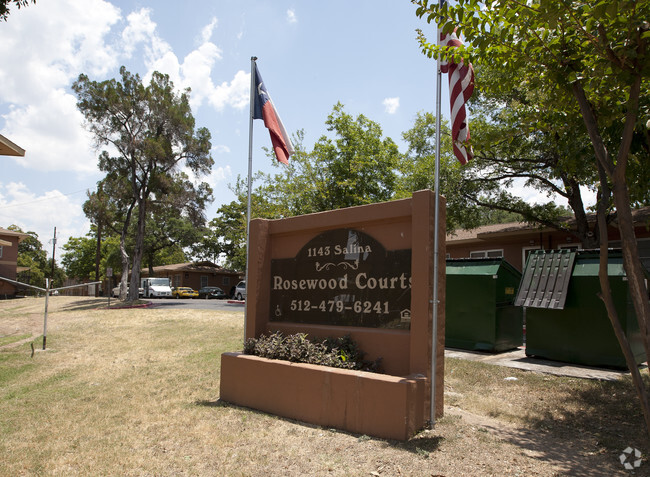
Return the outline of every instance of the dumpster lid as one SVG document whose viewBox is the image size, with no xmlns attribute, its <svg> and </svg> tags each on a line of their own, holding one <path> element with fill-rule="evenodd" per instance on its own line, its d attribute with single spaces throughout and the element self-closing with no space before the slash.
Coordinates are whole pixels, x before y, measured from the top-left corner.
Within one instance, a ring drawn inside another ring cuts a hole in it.
<svg viewBox="0 0 650 477">
<path fill-rule="evenodd" d="M 563 309 L 566 301 L 566 295 L 577 252 L 567 249 L 548 251 L 538 250 L 529 254 L 515 301 L 515 306 L 539 308 Z"/>
<path fill-rule="evenodd" d="M 459 258 L 446 260 L 446 273 L 449 275 L 481 275 L 496 276 L 501 268 L 505 268 L 514 273 L 518 274 L 519 272 L 503 258 Z"/>
</svg>

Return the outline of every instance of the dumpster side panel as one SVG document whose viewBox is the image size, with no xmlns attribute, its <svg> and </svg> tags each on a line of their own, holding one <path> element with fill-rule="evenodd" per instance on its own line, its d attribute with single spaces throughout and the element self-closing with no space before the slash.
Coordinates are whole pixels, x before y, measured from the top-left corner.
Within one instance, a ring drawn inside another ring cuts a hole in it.
<svg viewBox="0 0 650 477">
<path fill-rule="evenodd" d="M 626 364 L 602 301 L 599 297 L 600 287 L 597 277 L 574 275 L 571 280 L 567 294 L 567 299 L 564 310 L 527 308 L 527 338 L 526 355 L 535 356 L 560 361 L 586 365 L 625 368 Z M 610 276 L 613 298 L 624 329 L 628 329 L 628 337 L 632 337 L 633 350 L 637 359 L 637 364 L 643 363 L 643 349 L 639 349 L 640 339 L 635 339 L 636 318 L 628 313 L 627 284 L 621 276 Z"/>
<path fill-rule="evenodd" d="M 523 308 L 513 306 L 521 278 L 521 273 L 512 267 L 509 263 L 504 261 L 498 271 L 496 283 L 496 294 L 495 341 L 494 351 L 503 351 L 517 348 L 523 344 Z"/>
<path fill-rule="evenodd" d="M 497 306 L 496 315 L 496 338 L 494 350 L 499 352 L 517 348 L 523 344 L 523 308 L 512 305 Z"/>
<path fill-rule="evenodd" d="M 520 346 L 523 341 L 523 313 L 521 309 L 514 309 L 513 304 L 522 274 L 503 259 L 452 259 L 447 261 L 446 346 L 456 348 L 481 351 L 502 351 Z"/>
<path fill-rule="evenodd" d="M 491 350 L 495 339 L 492 313 L 496 306 L 494 294 L 494 281 L 491 277 L 472 275 L 461 275 L 453 274 L 447 276 L 446 313 L 446 321 L 445 338 L 447 347 L 472 350 Z"/>
</svg>

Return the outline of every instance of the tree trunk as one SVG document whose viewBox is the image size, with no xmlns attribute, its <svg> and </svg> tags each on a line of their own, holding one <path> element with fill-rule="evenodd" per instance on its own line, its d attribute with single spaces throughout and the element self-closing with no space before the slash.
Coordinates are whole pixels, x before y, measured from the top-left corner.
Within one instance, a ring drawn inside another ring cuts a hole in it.
<svg viewBox="0 0 650 477">
<path fill-rule="evenodd" d="M 142 262 L 146 215 L 146 195 L 143 199 L 142 196 L 138 201 L 138 220 L 137 225 L 136 240 L 133 257 L 133 267 L 131 276 L 132 278 L 129 293 L 130 298 L 133 300 L 137 299 L 139 295 L 139 290 L 140 274 Z M 143 195 L 146 194 L 143 190 Z"/>
<path fill-rule="evenodd" d="M 647 359 L 650 360 L 650 341 L 648 335 L 648 322 L 650 318 L 650 305 L 646 288 L 644 282 L 632 218 L 628 187 L 626 180 L 626 168 L 635 121 L 638 115 L 638 104 L 641 80 L 638 76 L 630 88 L 625 124 L 615 164 L 605 146 L 599 131 L 596 116 L 579 82 L 573 83 L 573 91 L 580 107 L 584 122 L 593 145 L 600 178 L 601 190 L 605 192 L 598 207 L 598 217 L 601 242 L 600 267 L 602 298 L 606 305 L 609 317 L 624 355 L 640 400 L 645 419 L 646 429 L 650 436 L 650 405 L 646 389 L 628 341 L 622 331 L 619 319 L 613 306 L 608 278 L 601 275 L 606 274 L 608 237 L 605 210 L 609 204 L 609 191 L 608 178 L 612 183 L 612 192 L 618 218 L 618 225 L 621 236 L 621 244 L 624 265 L 632 299 L 643 341 Z"/>
<path fill-rule="evenodd" d="M 132 201 L 127 211 L 120 237 L 120 248 L 122 267 L 122 275 L 120 284 L 119 299 L 123 301 L 127 300 L 127 287 L 129 272 L 129 256 L 126 249 L 126 240 L 127 236 L 133 209 L 135 205 Z"/>
<path fill-rule="evenodd" d="M 637 242 L 634 230 L 633 220 L 629 202 L 628 190 L 625 183 L 621 184 L 625 179 L 621 180 L 618 176 L 618 170 L 613 185 L 614 193 L 614 200 L 616 205 L 618 226 L 620 232 L 624 266 L 630 289 L 630 293 L 642 337 L 647 359 L 650 361 L 650 338 L 648 329 L 650 321 L 650 302 L 648 298 L 648 290 L 646 289 L 645 278 L 641 262 L 639 258 Z"/>
<path fill-rule="evenodd" d="M 606 213 L 607 206 L 601 206 L 599 203 L 597 215 L 601 233 L 601 241 L 599 269 L 599 277 L 601 289 L 600 297 L 604 303 L 616 337 L 619 343 L 627 365 L 630 371 L 634 387 L 640 400 L 647 431 L 650 435 L 650 402 L 649 397 L 633 352 L 629 342 L 623 330 L 613 301 L 607 268 L 608 260 L 608 241 L 606 221 Z"/>
<path fill-rule="evenodd" d="M 125 301 L 127 297 L 127 288 L 129 269 L 129 258 L 128 254 L 126 250 L 125 240 L 125 236 L 123 233 L 120 239 L 120 250 L 121 256 L 122 272 L 121 279 L 119 287 L 119 300 Z"/>
<path fill-rule="evenodd" d="M 99 267 L 100 269 L 101 251 L 101 242 L 102 228 L 101 221 L 98 221 L 97 226 L 97 243 L 96 247 L 95 270 L 95 281 L 99 281 L 100 274 Z M 99 297 L 99 287 L 95 287 L 95 297 Z M 112 293 L 112 290 L 109 290 L 109 293 Z"/>
</svg>

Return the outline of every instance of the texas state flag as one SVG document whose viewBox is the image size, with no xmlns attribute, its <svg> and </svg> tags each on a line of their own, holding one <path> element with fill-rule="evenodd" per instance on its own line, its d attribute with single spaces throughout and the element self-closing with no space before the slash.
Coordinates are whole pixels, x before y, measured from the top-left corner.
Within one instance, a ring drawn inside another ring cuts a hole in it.
<svg viewBox="0 0 650 477">
<path fill-rule="evenodd" d="M 253 119 L 263 119 L 265 125 L 269 130 L 273 147 L 278 161 L 288 165 L 288 157 L 294 152 L 291 142 L 266 88 L 257 68 L 255 68 L 255 89 L 254 100 Z"/>
</svg>

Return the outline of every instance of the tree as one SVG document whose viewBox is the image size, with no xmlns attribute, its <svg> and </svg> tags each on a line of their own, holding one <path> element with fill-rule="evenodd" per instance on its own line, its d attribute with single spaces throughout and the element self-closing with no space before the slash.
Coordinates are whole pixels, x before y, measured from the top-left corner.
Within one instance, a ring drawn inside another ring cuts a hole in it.
<svg viewBox="0 0 650 477">
<path fill-rule="evenodd" d="M 391 200 L 396 192 L 398 177 L 397 172 L 401 156 L 395 143 L 389 138 L 383 138 L 380 125 L 361 114 L 355 118 L 344 111 L 344 106 L 339 102 L 333 108 L 325 123 L 327 129 L 334 137 L 321 136 L 309 153 L 302 144 L 304 135 L 300 130 L 293 138 L 295 152 L 288 166 L 278 166 L 281 173 L 264 177 L 260 194 L 269 198 L 268 203 L 277 205 L 277 216 L 297 215 Z"/>
<path fill-rule="evenodd" d="M 221 206 L 217 211 L 217 216 L 208 223 L 208 234 L 204 237 L 203 248 L 204 252 L 209 251 L 203 258 L 216 257 L 224 256 L 226 267 L 235 270 L 246 270 L 246 222 L 247 200 L 245 196 L 239 200 L 230 202 Z"/>
<path fill-rule="evenodd" d="M 17 263 L 18 267 L 23 267 L 27 270 L 18 273 L 18 281 L 32 285 L 41 288 L 45 287 L 45 277 L 50 275 L 51 271 L 51 263 L 48 265 L 47 255 L 36 233 L 32 231 L 24 232 L 17 225 L 10 225 L 8 229 L 16 232 L 28 234 L 28 237 L 24 238 L 18 245 L 18 254 Z"/>
<path fill-rule="evenodd" d="M 7 21 L 10 11 L 9 5 L 12 3 L 19 9 L 22 7 L 28 6 L 30 0 L 0 0 L 0 21 Z M 32 0 L 32 3 L 36 4 L 36 0 Z"/>
<path fill-rule="evenodd" d="M 100 245 L 100 260 L 99 267 L 100 273 L 96 275 L 96 242 L 94 226 L 92 226 L 90 231 L 86 237 L 71 237 L 63 247 L 63 252 L 61 256 L 61 263 L 66 273 L 69 277 L 73 277 L 79 280 L 102 280 L 106 278 L 104 274 L 107 267 L 112 268 L 117 276 L 120 272 L 121 263 L 119 249 L 119 235 L 105 235 L 102 239 Z"/>
<path fill-rule="evenodd" d="M 124 298 L 130 263 L 132 270 L 129 297 L 136 300 L 143 254 L 146 225 L 149 209 L 153 202 L 178 192 L 183 186 L 202 193 L 210 191 L 205 184 L 194 186 L 180 170 L 184 166 L 198 177 L 208 173 L 213 163 L 210 153 L 210 132 L 205 128 L 195 129 L 195 122 L 189 104 L 189 90 L 177 94 L 168 76 L 155 71 L 148 86 L 143 85 L 139 76 L 129 73 L 124 66 L 120 68 L 121 80 L 92 81 L 82 73 L 72 87 L 78 98 L 77 106 L 86 118 L 86 125 L 94 137 L 97 147 L 111 145 L 111 151 L 101 151 L 98 167 L 107 174 L 103 182 L 104 192 L 108 194 L 121 223 L 120 240 L 122 259 L 122 271 L 120 297 Z M 133 215 L 137 213 L 134 245 L 131 255 L 126 249 L 129 228 Z"/>
<path fill-rule="evenodd" d="M 520 75 L 501 85 L 502 90 L 512 86 L 512 82 L 522 83 L 530 90 L 542 90 L 534 107 L 556 114 L 553 123 L 560 127 L 566 124 L 564 116 L 581 118 L 583 131 L 588 137 L 593 154 L 587 163 L 598 180 L 599 193 L 597 211 L 601 253 L 600 268 L 601 296 L 626 359 L 644 411 L 646 426 L 650 433 L 650 408 L 648 394 L 613 306 L 607 273 L 607 212 L 615 209 L 622 247 L 624 264 L 634 307 L 642 334 L 646 354 L 650 359 L 650 305 L 638 252 L 631 212 L 632 194 L 644 185 L 628 175 L 628 169 L 647 170 L 650 139 L 646 122 L 650 112 L 648 45 L 650 38 L 650 2 L 633 0 L 585 2 L 566 0 L 562 2 L 534 2 L 462 0 L 455 5 L 429 5 L 428 0 L 415 1 L 418 16 L 441 25 L 444 32 L 449 33 L 455 28 L 465 37 L 466 46 L 449 51 L 427 42 L 424 36 L 420 37 L 423 50 L 427 55 L 461 58 L 474 63 L 477 70 L 482 65 Z"/>
<path fill-rule="evenodd" d="M 542 224 L 572 234 L 587 248 L 596 248 L 599 244 L 598 225 L 590 221 L 581 186 L 596 189 L 598 185 L 598 176 L 591 165 L 593 153 L 588 136 L 582 131 L 580 114 L 559 114 L 554 110 L 540 109 L 537 105 L 548 101 L 546 91 L 528 88 L 526 82 L 509 84 L 510 88 L 503 90 L 503 85 L 508 83 L 508 76 L 525 77 L 525 73 L 514 73 L 484 64 L 476 73 L 477 81 L 481 86 L 473 102 L 472 142 L 476 152 L 475 159 L 463 168 L 459 189 L 466 203 L 519 214 L 530 223 Z M 532 203 L 513 194 L 512 187 L 516 180 L 522 181 L 526 187 L 542 193 L 549 197 L 559 196 L 567 200 L 575 217 L 575 227 L 570 227 L 566 219 L 566 210 L 551 201 L 543 204 Z"/>
<path fill-rule="evenodd" d="M 321 211 L 385 201 L 391 199 L 394 193 L 397 180 L 396 170 L 400 156 L 397 146 L 390 138 L 382 139 L 382 131 L 380 125 L 360 114 L 356 119 L 344 112 L 343 104 L 337 103 L 325 123 L 328 131 L 334 133 L 334 139 L 323 135 L 314 146 L 312 155 L 316 174 L 316 189 L 310 192 L 314 211 Z"/>
<path fill-rule="evenodd" d="M 195 188 L 186 175 L 181 174 L 175 182 L 169 186 L 167 193 L 152 200 L 150 210 L 147 215 L 147 234 L 143 245 L 144 249 L 143 256 L 153 276 L 153 266 L 174 263 L 186 260 L 183 250 L 192 248 L 194 244 L 200 241 L 206 220 L 204 210 L 213 193 L 211 189 L 206 183 Z"/>
<path fill-rule="evenodd" d="M 257 174 L 254 180 L 260 183 L 252 192 L 252 217 L 265 218 L 279 218 L 391 200 L 396 194 L 401 155 L 391 138 L 383 138 L 380 125 L 361 114 L 355 118 L 345 112 L 342 104 L 337 102 L 324 124 L 334 137 L 321 136 L 309 152 L 303 145 L 304 132 L 300 131 L 293 135 L 292 143 L 295 151 L 287 165 L 277 163 L 272 152 L 267 150 L 269 161 L 280 170 L 274 175 Z M 199 254 L 205 256 L 225 255 L 227 267 L 242 270 L 246 266 L 246 184 L 239 178 L 232 189 L 238 199 L 218 209 L 218 215 L 209 224 L 210 231 L 199 248 Z"/>
<path fill-rule="evenodd" d="M 409 146 L 400 166 L 400 175 L 396 197 L 410 197 L 414 191 L 426 189 L 435 189 L 435 156 L 436 152 L 435 135 L 436 117 L 431 113 L 419 112 L 416 116 L 413 127 L 401 135 Z M 482 218 L 481 210 L 477 207 L 469 207 L 464 196 L 460 194 L 463 176 L 463 169 L 453 154 L 451 142 L 451 131 L 444 120 L 441 124 L 441 153 L 439 173 L 440 193 L 445 196 L 447 209 L 446 216 L 446 223 L 447 231 L 451 232 L 458 228 L 470 229 L 480 225 Z"/>
<path fill-rule="evenodd" d="M 79 280 L 92 279 L 96 279 L 95 270 L 96 240 L 88 237 L 70 237 L 67 242 L 63 246 L 63 253 L 61 257 L 61 262 L 67 275 L 75 278 Z"/>
</svg>

